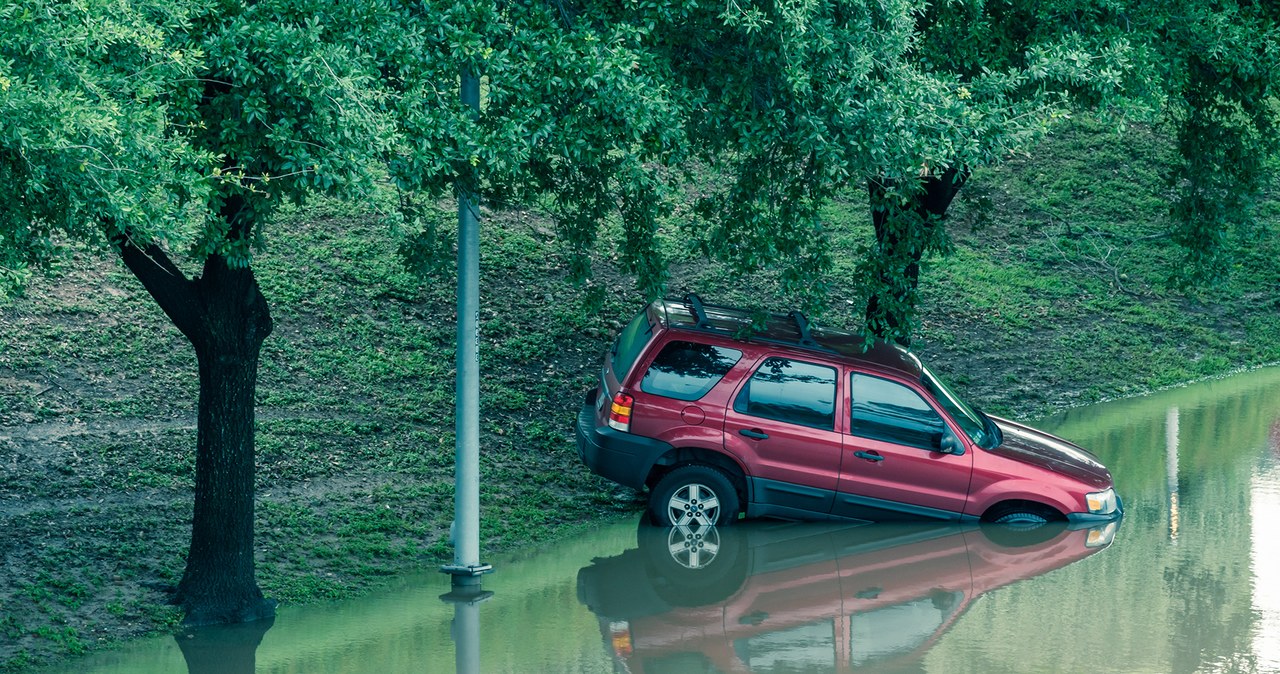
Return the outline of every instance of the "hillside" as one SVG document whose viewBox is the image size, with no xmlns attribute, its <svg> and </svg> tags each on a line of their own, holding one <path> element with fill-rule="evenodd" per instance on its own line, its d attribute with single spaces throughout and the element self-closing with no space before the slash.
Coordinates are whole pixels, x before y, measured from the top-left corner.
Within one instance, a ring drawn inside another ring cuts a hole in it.
<svg viewBox="0 0 1280 674">
<path fill-rule="evenodd" d="M 1079 122 L 1028 156 L 976 174 L 953 208 L 954 253 L 925 265 L 923 327 L 915 349 L 969 398 L 988 410 L 1023 418 L 1280 360 L 1280 201 L 1267 202 L 1260 214 L 1269 227 L 1247 245 L 1230 280 L 1186 295 L 1167 288 L 1180 254 L 1167 237 L 1159 168 L 1168 159 L 1168 144 L 1147 130 L 1135 130 L 1120 144 L 1098 126 Z M 189 534 L 196 386 L 193 351 L 122 266 L 86 254 L 60 273 L 34 282 L 26 296 L 0 304 L 0 544 L 7 573 L 0 582 L 0 671 L 14 670 L 173 625 L 178 614 L 160 604 L 162 587 L 179 580 Z M 276 323 L 264 349 L 258 395 L 258 574 L 264 592 L 286 603 L 349 596 L 409 568 L 432 568 L 449 557 L 447 531 L 452 514 L 453 276 L 448 264 L 424 280 L 402 271 L 379 217 L 354 204 L 326 203 L 282 214 L 266 233 L 269 242 L 256 267 Z M 637 495 L 588 475 L 580 466 L 572 440 L 573 419 L 613 333 L 644 302 L 602 249 L 591 288 L 578 288 L 565 279 L 568 255 L 544 215 L 526 211 L 485 214 L 482 269 L 482 537 L 486 557 L 554 540 L 601 519 L 638 511 Z M 856 329 L 863 304 L 855 283 L 856 248 L 869 240 L 865 194 L 854 193 L 827 213 L 836 254 L 828 310 L 814 322 Z M 672 240 L 672 293 L 695 290 L 710 302 L 785 308 L 768 273 L 738 278 L 698 259 L 681 257 Z"/>
</svg>

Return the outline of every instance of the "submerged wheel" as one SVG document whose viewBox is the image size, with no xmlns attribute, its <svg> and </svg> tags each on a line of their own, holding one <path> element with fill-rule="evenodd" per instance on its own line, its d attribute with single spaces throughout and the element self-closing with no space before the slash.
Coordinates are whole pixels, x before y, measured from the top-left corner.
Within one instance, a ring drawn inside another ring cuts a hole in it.
<svg viewBox="0 0 1280 674">
<path fill-rule="evenodd" d="M 984 523 L 980 526 L 984 534 L 991 543 L 1006 548 L 1020 548 L 1040 545 L 1056 538 L 1066 530 L 1067 523 L 1064 519 L 1038 524 L 998 523 Z"/>
<path fill-rule="evenodd" d="M 660 526 L 728 526 L 737 519 L 739 504 L 737 493 L 729 477 L 718 469 L 706 465 L 692 464 L 675 469 L 660 480 L 651 492 L 650 501 L 650 512 L 654 523 Z"/>
<path fill-rule="evenodd" d="M 1021 510 L 1006 513 L 993 520 L 996 523 L 1036 526 L 1048 523 L 1051 520 L 1042 513 Z"/>
</svg>

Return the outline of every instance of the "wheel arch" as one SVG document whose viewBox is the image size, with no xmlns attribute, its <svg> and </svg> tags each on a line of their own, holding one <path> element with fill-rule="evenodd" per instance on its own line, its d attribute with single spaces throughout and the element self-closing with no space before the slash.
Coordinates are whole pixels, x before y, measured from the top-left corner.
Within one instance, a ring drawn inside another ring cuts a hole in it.
<svg viewBox="0 0 1280 674">
<path fill-rule="evenodd" d="M 1078 503 L 1080 499 L 1059 486 L 1038 482 L 1006 480 L 992 484 L 976 493 L 971 493 L 966 513 L 984 519 L 998 507 L 1014 503 L 1049 508 L 1061 516 L 1065 517 L 1080 509 Z"/>
<path fill-rule="evenodd" d="M 747 501 L 747 472 L 742 464 L 729 454 L 719 451 L 702 448 L 681 447 L 673 449 L 656 460 L 645 480 L 645 484 L 650 490 L 667 474 L 678 467 L 693 464 L 705 464 L 722 470 L 730 479 L 738 493 L 739 501 L 745 505 Z"/>
<path fill-rule="evenodd" d="M 993 503 L 981 512 L 980 519 L 985 522 L 992 521 L 1001 514 L 1021 510 L 1044 514 L 1049 521 L 1067 521 L 1067 515 L 1062 509 L 1044 501 L 1025 498 L 1010 498 Z"/>
</svg>

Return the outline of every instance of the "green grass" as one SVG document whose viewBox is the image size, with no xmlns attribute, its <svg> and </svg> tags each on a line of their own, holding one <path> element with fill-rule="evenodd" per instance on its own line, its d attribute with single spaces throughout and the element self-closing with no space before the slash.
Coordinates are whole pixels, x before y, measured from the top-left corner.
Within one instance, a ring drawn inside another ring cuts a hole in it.
<svg viewBox="0 0 1280 674">
<path fill-rule="evenodd" d="M 1260 210 L 1267 233 L 1242 250 L 1231 276 L 1214 285 L 1183 294 L 1168 284 L 1182 265 L 1182 252 L 1168 239 L 1167 196 L 1159 170 L 1173 159 L 1170 143 L 1149 129 L 1130 128 L 1126 142 L 1115 142 L 1106 126 L 1085 119 L 1068 127 L 1026 157 L 975 174 L 952 209 L 950 230 L 958 246 L 955 255 L 931 261 L 924 275 L 924 328 L 915 347 L 951 373 L 967 372 L 966 392 L 994 411 L 1032 416 L 1056 407 L 1135 394 L 1240 368 L 1276 362 L 1280 354 L 1280 239 L 1274 198 Z M 994 349 L 1017 358 L 983 359 L 981 351 Z M 983 373 L 983 360 L 1004 368 Z"/>
<path fill-rule="evenodd" d="M 921 329 L 914 347 L 966 396 L 988 410 L 1018 416 L 1145 391 L 1280 360 L 1280 202 L 1262 205 L 1269 232 L 1239 254 L 1232 277 L 1187 295 L 1168 287 L 1182 255 L 1167 239 L 1166 198 L 1158 170 L 1169 161 L 1169 144 L 1148 130 L 1133 129 L 1127 142 L 1116 142 L 1085 119 L 1022 159 L 976 173 L 957 199 L 948 228 L 957 247 L 954 255 L 927 260 L 922 277 Z M 436 567 L 451 556 L 447 535 L 453 508 L 454 285 L 452 260 L 442 259 L 424 279 L 404 272 L 385 224 L 358 204 L 324 201 L 279 215 L 255 268 L 276 323 L 263 349 L 257 395 L 258 579 L 267 595 L 291 603 L 352 596 L 407 570 Z M 1 445 L 0 499 L 31 506 L 8 523 L 16 542 L 10 577 L 0 581 L 0 671 L 15 671 L 118 638 L 172 627 L 177 617 L 156 588 L 176 583 L 181 574 L 190 521 L 197 372 L 190 347 L 119 264 L 86 258 L 0 308 L 0 428 L 58 431 Z M 607 342 L 643 302 L 606 240 L 593 261 L 597 276 L 590 287 L 575 286 L 566 275 L 570 256 L 545 218 L 533 212 L 485 214 L 482 250 L 482 548 L 494 554 L 568 536 L 593 522 L 640 509 L 637 495 L 585 472 L 571 434 L 582 395 L 595 381 Z M 864 301 L 855 252 L 871 239 L 864 192 L 851 192 L 824 213 L 833 249 L 829 303 L 817 322 L 857 329 Z M 671 292 L 698 291 L 707 301 L 785 309 L 776 272 L 736 275 L 687 255 L 675 222 L 664 228 L 663 250 L 672 261 Z"/>
</svg>

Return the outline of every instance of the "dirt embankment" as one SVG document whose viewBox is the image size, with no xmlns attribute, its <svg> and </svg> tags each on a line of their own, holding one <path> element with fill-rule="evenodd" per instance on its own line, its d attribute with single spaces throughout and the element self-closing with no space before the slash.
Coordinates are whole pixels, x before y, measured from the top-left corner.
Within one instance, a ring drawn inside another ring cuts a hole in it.
<svg viewBox="0 0 1280 674">
<path fill-rule="evenodd" d="M 178 617 L 163 601 L 182 571 L 191 514 L 196 377 L 192 351 L 131 277 L 111 261 L 81 259 L 57 280 L 39 280 L 25 297 L 0 307 L 0 671 L 14 671 L 173 626 Z M 401 272 L 393 241 L 370 241 L 373 219 L 311 215 L 278 223 L 282 235 L 254 267 L 274 310 L 275 330 L 264 346 L 257 399 L 257 569 L 265 593 L 287 603 L 354 595 L 403 570 L 439 565 L 449 554 L 446 534 L 452 514 L 453 289 L 448 268 L 425 282 Z M 1120 156 L 1114 172 L 1088 172 L 1087 178 L 1119 185 L 1054 184 L 1057 174 L 1035 164 L 975 176 L 952 210 L 957 252 L 925 266 L 918 352 L 968 399 L 996 414 L 1027 416 L 1280 360 L 1280 242 L 1264 239 L 1244 253 L 1236 278 L 1190 299 L 1162 285 L 1177 257 L 1148 208 L 1117 214 L 1112 197 L 1094 211 L 1075 213 L 1070 227 L 1044 215 L 1053 203 L 1077 206 L 1144 179 L 1125 170 L 1145 163 Z M 484 548 L 494 552 L 562 536 L 585 522 L 639 508 L 635 494 L 585 474 L 570 435 L 576 411 L 612 335 L 642 304 L 629 281 L 612 272 L 607 249 L 597 261 L 595 287 L 590 293 L 566 280 L 567 256 L 543 219 L 520 213 L 499 216 L 484 230 L 481 321 Z M 769 273 L 739 278 L 712 264 L 677 262 L 669 286 L 674 294 L 694 289 L 716 303 L 787 308 Z M 814 322 L 842 327 L 857 325 L 858 275 L 851 257 L 868 236 L 865 218 L 841 215 L 830 222 L 837 262 L 828 279 L 831 311 Z M 1082 157 L 1110 147 L 1089 138 L 1064 145 L 1063 156 Z M 837 206 L 852 213 L 866 210 L 858 199 Z"/>
</svg>

